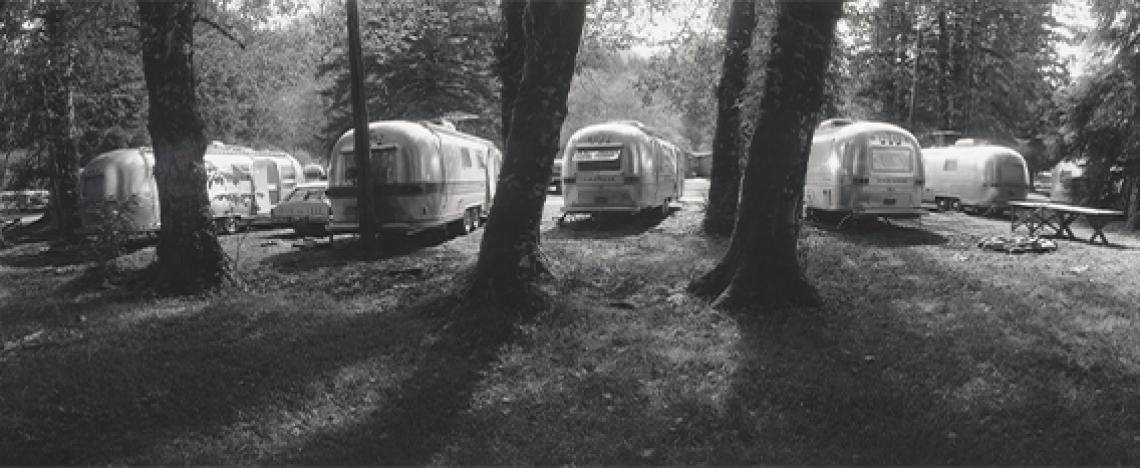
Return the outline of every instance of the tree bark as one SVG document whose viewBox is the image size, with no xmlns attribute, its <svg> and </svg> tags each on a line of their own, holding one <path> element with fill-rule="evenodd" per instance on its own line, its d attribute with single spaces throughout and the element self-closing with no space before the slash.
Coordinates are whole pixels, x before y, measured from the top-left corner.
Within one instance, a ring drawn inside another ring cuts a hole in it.
<svg viewBox="0 0 1140 468">
<path fill-rule="evenodd" d="M 525 42 L 521 75 L 510 111 L 502 119 L 510 125 L 506 133 L 505 153 L 493 206 L 482 242 L 473 280 L 467 297 L 473 304 L 501 302 L 526 305 L 533 299 L 531 285 L 548 270 L 539 252 L 539 229 L 550 171 L 559 148 L 560 130 L 567 111 L 566 105 L 585 18 L 586 1 L 574 0 L 528 2 L 521 17 Z"/>
<path fill-rule="evenodd" d="M 149 99 L 148 129 L 151 137 L 156 161 L 154 171 L 160 199 L 161 226 L 157 248 L 157 284 L 162 289 L 177 293 L 191 293 L 220 286 L 228 274 L 226 257 L 215 235 L 206 188 L 205 150 L 208 144 L 196 101 L 192 51 L 196 1 L 150 1 L 138 0 L 138 8 L 143 64 Z"/>
<path fill-rule="evenodd" d="M 799 227 L 799 212 L 808 157 L 813 133 L 818 121 L 836 23 L 842 11 L 842 1 L 801 2 L 796 0 L 783 0 L 779 3 L 776 31 L 770 42 L 771 55 L 766 67 L 766 80 L 742 182 L 740 201 L 729 251 L 713 270 L 693 283 L 690 288 L 694 293 L 716 299 L 713 305 L 725 308 L 803 306 L 818 305 L 818 296 L 801 271 L 796 251 Z"/>
<path fill-rule="evenodd" d="M 914 31 L 916 36 L 914 60 L 912 64 L 910 91 L 908 98 L 906 125 L 913 130 L 915 126 L 916 107 L 921 68 L 921 61 L 923 53 L 923 32 L 920 23 L 915 19 L 914 26 Z M 910 11 L 917 13 L 917 8 Z"/>
<path fill-rule="evenodd" d="M 508 136 L 511 126 L 511 117 L 523 71 L 526 42 L 523 29 L 526 0 L 502 0 L 500 7 L 503 23 L 503 31 L 500 43 L 496 51 L 498 72 L 501 82 L 501 101 L 502 123 L 501 136 L 504 147 L 508 140 Z"/>
<path fill-rule="evenodd" d="M 732 231 L 739 195 L 739 184 L 742 161 L 741 135 L 742 95 L 746 87 L 748 74 L 748 56 L 757 22 L 754 0 L 737 0 L 732 3 L 729 15 L 725 43 L 725 52 L 721 78 L 717 91 L 718 109 L 713 146 L 708 203 L 703 224 L 706 233 L 717 235 L 728 235 Z"/>
<path fill-rule="evenodd" d="M 951 56 L 950 49 L 951 45 L 947 14 L 947 6 L 940 2 L 935 6 L 938 10 L 936 19 L 938 29 L 937 46 L 937 86 L 938 110 L 942 129 L 954 129 L 952 114 L 952 104 L 950 96 L 951 62 Z"/>
<path fill-rule="evenodd" d="M 58 2 L 50 5 L 45 18 L 45 28 L 53 44 L 54 53 L 49 68 L 58 73 L 56 86 L 45 87 L 43 91 L 48 94 L 45 99 L 51 118 L 52 133 L 49 171 L 50 175 L 51 208 L 56 221 L 57 233 L 61 238 L 73 240 L 79 225 L 78 193 L 79 173 L 79 154 L 74 105 L 75 71 L 74 47 L 69 38 L 68 22 L 71 18 L 71 5 L 67 2 Z"/>
</svg>

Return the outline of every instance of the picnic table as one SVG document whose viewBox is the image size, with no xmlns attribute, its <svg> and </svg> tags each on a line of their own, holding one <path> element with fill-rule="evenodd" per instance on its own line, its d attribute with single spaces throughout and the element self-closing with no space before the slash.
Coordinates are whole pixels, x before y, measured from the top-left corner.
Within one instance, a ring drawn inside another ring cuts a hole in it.
<svg viewBox="0 0 1140 468">
<path fill-rule="evenodd" d="M 1105 246 L 1109 244 L 1102 229 L 1109 223 L 1123 218 L 1124 212 L 1117 210 L 1113 210 L 1085 207 L 1052 202 L 1032 201 L 1009 201 L 1012 215 L 1011 232 L 1023 226 L 1028 230 L 1030 235 L 1035 235 L 1037 231 L 1048 228 L 1054 230 L 1054 236 L 1077 240 L 1071 229 L 1071 224 L 1083 215 L 1094 232 L 1089 241 L 1096 244 L 1098 237 Z"/>
</svg>

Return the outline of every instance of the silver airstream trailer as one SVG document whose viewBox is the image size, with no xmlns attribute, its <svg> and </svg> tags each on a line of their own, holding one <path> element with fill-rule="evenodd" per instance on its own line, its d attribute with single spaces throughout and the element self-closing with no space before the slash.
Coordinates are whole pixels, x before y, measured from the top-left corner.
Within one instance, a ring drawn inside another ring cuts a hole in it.
<svg viewBox="0 0 1140 468">
<path fill-rule="evenodd" d="M 926 213 L 921 206 L 923 183 L 923 166 L 918 142 L 912 134 L 904 129 L 888 123 L 863 121 L 858 122 L 847 119 L 830 119 L 821 123 L 815 131 L 805 177 L 804 194 L 804 211 L 807 216 L 829 213 L 868 218 L 916 218 Z"/>
<path fill-rule="evenodd" d="M 686 156 L 682 150 L 637 121 L 618 121 L 587 126 L 577 131 L 569 138 L 563 155 L 562 178 L 564 194 L 563 213 L 636 212 L 652 208 L 667 211 L 670 202 L 679 200 L 684 192 L 684 178 L 686 170 Z"/>
<path fill-rule="evenodd" d="M 1049 193 L 1049 200 L 1064 203 L 1081 203 L 1087 194 L 1087 185 L 1084 175 L 1086 163 L 1082 161 L 1062 161 L 1057 164 L 1052 171 L 1052 181 Z"/>
<path fill-rule="evenodd" d="M 95 234 L 105 221 L 104 217 L 113 214 L 136 231 L 154 231 L 160 228 L 160 214 L 158 192 L 153 172 L 154 159 L 148 147 L 116 150 L 99 155 L 82 168 L 80 175 L 80 213 L 81 231 L 88 234 Z"/>
<path fill-rule="evenodd" d="M 1028 169 L 1024 158 L 1015 150 L 1001 146 L 986 144 L 976 144 L 973 140 L 963 139 L 948 147 L 922 149 L 926 176 L 926 187 L 924 191 L 924 201 L 937 204 L 942 210 L 958 206 L 967 211 L 980 210 L 1002 209 L 1008 206 L 1009 201 L 1026 200 L 1030 187 Z"/>
<path fill-rule="evenodd" d="M 235 232 L 241 224 L 270 222 L 270 211 L 276 203 L 272 196 L 273 192 L 285 189 L 291 191 L 295 185 L 304 181 L 298 161 L 284 153 L 258 152 L 244 147 L 214 143 L 208 146 L 204 158 L 207 174 L 207 188 L 212 216 L 221 232 Z M 154 176 L 154 156 L 151 148 L 118 149 L 98 156 L 82 169 L 80 175 L 80 196 L 81 230 L 88 234 L 96 233 L 107 220 L 106 216 L 112 214 L 138 231 L 154 231 L 159 229 L 161 216 L 157 187 Z"/>
<path fill-rule="evenodd" d="M 285 152 L 260 150 L 253 152 L 254 176 L 265 173 L 268 208 L 263 209 L 267 214 L 269 209 L 276 205 L 293 192 L 297 185 L 306 182 L 303 166 L 294 158 Z M 266 222 L 269 218 L 262 216 L 255 218 L 255 222 Z"/>
<path fill-rule="evenodd" d="M 437 227 L 454 227 L 466 233 L 476 229 L 489 213 L 501 163 L 501 154 L 491 141 L 428 122 L 394 121 L 380 121 L 369 124 L 371 180 L 374 186 L 372 201 L 378 228 L 382 231 L 409 234 Z M 332 206 L 332 217 L 328 229 L 330 233 L 358 230 L 357 181 L 353 131 L 348 131 L 338 140 L 332 150 L 327 194 Z"/>
</svg>

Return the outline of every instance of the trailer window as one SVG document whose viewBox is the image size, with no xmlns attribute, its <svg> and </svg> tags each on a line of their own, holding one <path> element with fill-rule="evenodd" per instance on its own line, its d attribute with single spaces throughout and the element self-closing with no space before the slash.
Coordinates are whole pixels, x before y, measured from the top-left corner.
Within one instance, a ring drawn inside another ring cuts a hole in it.
<svg viewBox="0 0 1140 468">
<path fill-rule="evenodd" d="M 620 155 L 620 148 L 579 148 L 576 152 L 575 159 L 579 161 L 617 160 Z"/>
<path fill-rule="evenodd" d="M 1023 166 L 1014 162 L 1006 162 L 998 165 L 998 181 L 1005 184 L 1025 184 L 1025 170 Z"/>
<path fill-rule="evenodd" d="M 621 147 L 613 147 L 611 148 L 580 148 L 576 149 L 574 156 L 578 169 L 586 171 L 615 171 L 621 169 L 619 157 L 621 153 Z"/>
<path fill-rule="evenodd" d="M 398 165 L 397 160 L 397 148 L 393 146 L 378 148 L 372 148 L 370 161 L 372 173 L 374 178 L 373 182 L 378 183 L 395 182 L 397 178 Z"/>
<path fill-rule="evenodd" d="M 370 168 L 373 175 L 373 183 L 382 183 L 394 180 L 398 169 L 396 162 L 396 157 L 398 148 L 394 146 L 371 148 Z M 345 185 L 357 185 L 357 171 L 355 155 L 352 150 L 346 150 L 341 153 L 343 180 Z"/>
<path fill-rule="evenodd" d="M 356 185 L 356 176 L 357 178 L 355 156 L 352 151 L 343 151 L 341 154 L 341 169 L 343 173 L 343 180 L 345 185 Z"/>
<path fill-rule="evenodd" d="M 914 160 L 912 152 L 909 148 L 899 147 L 871 147 L 871 169 L 876 172 L 913 172 Z"/>
<path fill-rule="evenodd" d="M 280 174 L 283 179 L 292 179 L 296 178 L 296 171 L 295 167 L 291 164 L 286 164 L 280 167 Z M 248 173 L 248 165 L 246 168 Z"/>
<path fill-rule="evenodd" d="M 105 196 L 103 180 L 103 176 L 99 174 L 83 176 L 81 189 L 82 197 L 89 201 L 102 201 Z M 14 200 L 14 196 L 9 197 Z"/>
<path fill-rule="evenodd" d="M 944 162 L 944 166 L 943 171 L 956 171 L 958 165 L 956 159 L 946 159 Z"/>
<path fill-rule="evenodd" d="M 460 153 L 463 167 L 468 168 L 473 166 L 470 153 L 467 148 L 460 149 Z"/>
</svg>

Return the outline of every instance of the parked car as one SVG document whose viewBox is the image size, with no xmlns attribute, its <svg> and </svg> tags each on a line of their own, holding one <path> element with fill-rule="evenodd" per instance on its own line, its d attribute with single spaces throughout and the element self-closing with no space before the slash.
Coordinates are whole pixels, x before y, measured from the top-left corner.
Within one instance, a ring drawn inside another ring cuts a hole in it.
<svg viewBox="0 0 1140 468">
<path fill-rule="evenodd" d="M 562 192 L 561 181 L 562 183 L 562 173 L 563 159 L 561 157 L 554 159 L 553 164 L 550 182 L 550 186 L 556 194 Z"/>
<path fill-rule="evenodd" d="M 297 234 L 303 236 L 320 236 L 326 233 L 331 214 L 331 204 L 326 194 L 327 182 L 312 182 L 301 184 L 271 211 L 271 218 L 274 225 L 291 225 Z"/>
</svg>

